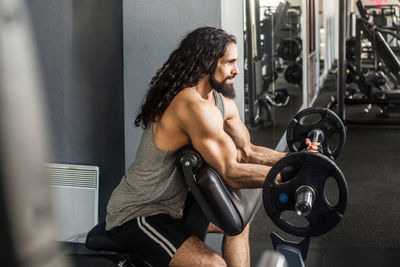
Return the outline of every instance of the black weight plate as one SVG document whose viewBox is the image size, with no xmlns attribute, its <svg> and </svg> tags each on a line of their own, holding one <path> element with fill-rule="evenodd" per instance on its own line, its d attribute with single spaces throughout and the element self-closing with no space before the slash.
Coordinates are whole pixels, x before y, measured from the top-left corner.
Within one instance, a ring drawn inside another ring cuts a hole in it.
<svg viewBox="0 0 400 267">
<path fill-rule="evenodd" d="M 300 64 L 295 63 L 290 65 L 285 69 L 284 73 L 284 77 L 287 82 L 293 84 L 298 84 L 300 85 L 302 81 L 302 68 Z"/>
<path fill-rule="evenodd" d="M 294 61 L 301 55 L 301 44 L 295 39 L 289 38 L 285 38 L 287 39 L 283 39 L 279 42 L 277 50 L 278 56 L 282 58 L 283 60 Z"/>
<path fill-rule="evenodd" d="M 275 164 L 268 174 L 263 187 L 263 203 L 267 214 L 278 227 L 291 234 L 299 236 L 319 236 L 329 231 L 336 226 L 342 217 L 347 205 L 348 193 L 348 187 L 344 175 L 332 160 L 321 154 L 312 152 L 299 152 L 290 154 Z M 296 190 L 301 186 L 308 186 L 314 189 L 316 193 L 312 209 L 309 215 L 305 216 L 309 224 L 303 227 L 295 226 L 285 219 L 281 217 L 282 212 L 289 210 L 295 210 L 296 198 Z M 327 200 L 324 191 L 325 182 L 330 176 L 336 181 L 339 191 L 339 201 L 335 206 L 331 206 Z M 297 164 L 301 165 L 300 172 L 292 179 L 284 183 L 279 183 L 275 180 L 278 173 L 285 167 L 292 164 Z"/>
<path fill-rule="evenodd" d="M 343 123 L 339 117 L 332 111 L 328 109 L 320 107 L 311 107 L 303 110 L 296 114 L 289 123 L 286 134 L 286 138 L 289 149 L 292 152 L 297 152 L 306 148 L 305 140 L 310 132 L 315 129 L 322 131 L 324 135 L 324 139 L 321 143 L 324 155 L 332 159 L 336 159 L 342 151 L 346 140 L 346 131 Z M 315 122 L 308 124 L 303 124 L 302 120 L 307 116 L 316 114 L 322 117 L 321 119 Z M 333 134 L 339 134 L 339 138 L 337 146 L 334 151 L 330 151 L 329 144 Z M 296 144 L 300 144 L 297 148 Z"/>
<path fill-rule="evenodd" d="M 351 38 L 346 41 L 346 58 L 348 61 L 352 61 L 355 60 L 356 54 L 356 40 L 355 38 Z"/>
</svg>

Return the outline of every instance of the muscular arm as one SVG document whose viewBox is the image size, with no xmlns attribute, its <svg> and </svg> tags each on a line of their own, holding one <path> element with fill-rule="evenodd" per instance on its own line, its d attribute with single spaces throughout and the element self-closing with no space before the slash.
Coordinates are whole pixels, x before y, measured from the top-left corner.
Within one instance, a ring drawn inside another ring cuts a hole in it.
<svg viewBox="0 0 400 267">
<path fill-rule="evenodd" d="M 188 102 L 180 113 L 181 125 L 182 131 L 188 135 L 195 149 L 201 154 L 208 164 L 216 170 L 228 186 L 235 188 L 257 188 L 262 187 L 266 176 L 272 167 L 259 164 L 243 163 L 237 161 L 238 156 L 236 147 L 234 142 L 224 130 L 223 123 L 223 119 L 218 109 L 211 104 L 202 102 Z"/>
<path fill-rule="evenodd" d="M 251 144 L 250 139 L 250 135 L 246 127 L 240 119 L 237 109 L 233 101 L 229 100 L 225 101 L 227 109 L 229 113 L 229 117 L 225 122 L 224 129 L 229 135 L 232 139 L 237 149 L 238 155 L 238 161 L 243 162 L 259 164 L 267 165 L 269 166 L 273 165 L 281 159 L 287 154 L 268 148 Z"/>
</svg>

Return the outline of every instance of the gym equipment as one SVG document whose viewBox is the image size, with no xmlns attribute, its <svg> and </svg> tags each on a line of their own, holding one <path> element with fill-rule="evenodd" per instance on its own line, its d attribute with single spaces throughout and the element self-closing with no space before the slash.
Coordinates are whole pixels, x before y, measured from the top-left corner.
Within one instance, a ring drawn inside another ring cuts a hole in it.
<svg viewBox="0 0 400 267">
<path fill-rule="evenodd" d="M 118 267 L 130 267 L 134 266 L 138 267 L 142 266 L 143 267 L 150 266 L 150 265 L 141 260 L 138 255 L 135 254 L 130 251 L 125 250 L 108 236 L 108 233 L 105 229 L 106 225 L 105 221 L 102 221 L 93 228 L 88 234 L 86 240 L 85 246 L 91 250 L 97 251 L 101 254 L 95 255 L 97 256 L 105 258 L 112 261 L 117 264 Z"/>
<path fill-rule="evenodd" d="M 267 71 L 267 74 L 262 77 L 263 83 L 262 87 L 263 91 L 263 92 L 267 92 L 270 87 L 271 84 L 275 82 L 278 78 L 278 73 L 275 71 Z"/>
<path fill-rule="evenodd" d="M 346 209 L 348 196 L 348 189 L 346 180 L 342 172 L 330 158 L 319 153 L 305 151 L 289 154 L 275 164 L 269 172 L 263 186 L 263 202 L 266 213 L 279 228 L 291 234 L 306 237 L 298 243 L 286 240 L 271 232 L 271 240 L 276 251 L 284 255 L 289 267 L 303 267 L 306 259 L 311 236 L 319 236 L 329 231 L 339 223 Z M 324 130 L 320 130 L 321 126 L 331 130 L 332 126 L 337 127 L 340 133 L 344 130 L 344 126 L 335 114 L 323 108 L 310 108 L 296 114 L 288 128 L 288 132 L 293 133 L 296 124 L 299 129 L 303 131 L 298 140 L 308 137 L 313 141 L 319 141 L 323 147 L 325 139 Z M 334 180 L 338 190 L 338 200 L 328 200 L 325 189 L 328 179 Z M 300 123 L 306 116 L 317 114 L 322 118 L 310 124 Z M 345 131 L 343 136 L 338 147 L 343 147 L 345 139 Z M 281 182 L 276 181 L 279 174 L 281 175 Z M 300 222 L 298 218 L 304 218 Z"/>
<path fill-rule="evenodd" d="M 380 73 L 381 72 L 368 72 L 365 76 L 364 80 L 368 85 L 377 86 L 382 86 L 386 84 L 386 80 L 385 79 Z"/>
<path fill-rule="evenodd" d="M 284 60 L 291 61 L 295 61 L 301 54 L 301 45 L 298 41 L 298 40 L 291 38 L 285 38 L 280 41 L 277 48 L 277 52 L 278 56 L 282 58 Z"/>
<path fill-rule="evenodd" d="M 205 163 L 200 154 L 190 146 L 186 146 L 179 153 L 177 163 L 183 171 L 184 177 L 192 194 L 206 218 L 229 235 L 238 235 L 253 217 L 261 202 L 261 193 L 263 193 L 263 204 L 279 216 L 280 208 L 294 208 L 300 216 L 306 216 L 310 221 L 310 225 L 305 228 L 292 228 L 291 225 L 270 213 L 275 223 L 289 232 L 303 236 L 320 235 L 331 229 L 338 223 L 346 205 L 347 195 L 347 187 L 343 175 L 333 162 L 322 155 L 309 152 L 301 152 L 290 154 L 276 164 L 271 170 L 262 189 L 244 189 L 236 190 L 228 189 L 217 173 Z M 101 251 L 101 256 L 112 260 L 122 266 L 149 266 L 134 254 L 126 251 L 108 237 L 104 221 L 93 228 L 87 236 L 86 245 L 90 250 Z M 323 194 L 325 180 L 330 177 L 334 178 L 338 183 L 340 192 L 340 199 L 337 205 L 331 206 Z M 271 180 L 276 178 L 277 173 L 293 165 L 298 166 L 285 183 L 279 184 Z M 285 241 L 275 236 L 274 246 L 288 258 Z M 305 259 L 309 241 L 305 241 L 296 245 L 300 250 L 301 259 Z M 277 197 L 281 204 L 277 203 Z"/>
<path fill-rule="evenodd" d="M 369 115 L 364 119 L 357 118 L 355 119 L 346 118 L 345 122 L 349 124 L 399 124 L 398 115 L 400 111 L 400 60 L 396 55 L 388 40 L 390 36 L 398 40 L 400 36 L 397 29 L 390 29 L 386 27 L 381 27 L 369 23 L 368 19 L 371 14 L 367 14 L 368 9 L 364 7 L 361 1 L 357 1 L 357 6 L 360 16 L 356 18 L 355 29 L 356 35 L 355 42 L 347 47 L 354 46 L 355 56 L 354 62 L 348 62 L 346 70 L 347 74 L 346 79 L 348 83 L 356 83 L 357 88 L 348 88 L 340 81 L 337 100 L 338 108 L 338 113 L 344 120 L 345 109 L 347 105 L 362 105 L 361 110 L 369 113 L 373 105 L 376 117 Z M 368 58 L 366 60 L 365 47 L 366 42 L 371 47 L 372 53 L 368 52 Z M 339 62 L 341 67 L 345 63 Z M 349 67 L 350 64 L 354 64 L 354 67 Z M 372 61 L 369 56 L 372 56 Z"/>
<path fill-rule="evenodd" d="M 304 262 L 306 259 L 310 242 L 311 236 L 319 236 L 329 231 L 338 224 L 343 215 L 347 204 L 348 194 L 347 184 L 343 174 L 333 161 L 321 154 L 312 152 L 296 152 L 287 156 L 274 165 L 270 171 L 264 183 L 263 200 L 265 210 L 268 215 L 277 226 L 283 230 L 294 235 L 306 237 L 299 242 L 294 242 L 286 240 L 274 233 L 271 233 L 271 239 L 274 249 L 285 256 L 289 267 L 305 267 Z M 333 178 L 338 186 L 339 192 L 339 198 L 337 203 L 331 203 L 327 198 L 324 188 L 328 177 Z M 276 179 L 279 172 L 293 165 L 301 166 L 296 175 L 288 181 L 279 184 Z M 289 211 L 295 214 L 291 217 L 283 213 Z M 298 217 L 305 218 L 306 222 L 299 222 Z"/>
<path fill-rule="evenodd" d="M 288 83 L 301 85 L 303 73 L 302 75 L 302 69 L 301 65 L 297 63 L 294 63 L 287 66 L 284 72 L 284 77 L 285 79 Z"/>
<path fill-rule="evenodd" d="M 217 172 L 207 165 L 203 160 L 200 154 L 190 146 L 181 149 L 179 160 L 179 164 L 183 172 L 185 180 L 193 196 L 207 219 L 222 230 L 229 235 L 236 235 L 242 232 L 248 223 L 253 217 L 258 208 L 261 203 L 261 199 L 262 189 L 235 189 L 227 188 Z"/>
<path fill-rule="evenodd" d="M 363 74 L 359 71 L 358 71 L 356 67 L 353 63 L 349 62 L 347 62 L 346 65 L 346 83 L 355 83 L 359 84 L 363 82 Z"/>
<path fill-rule="evenodd" d="M 275 71 L 271 73 L 267 73 L 263 78 L 264 84 L 264 90 L 268 90 L 270 84 L 278 79 L 278 73 Z"/>
<path fill-rule="evenodd" d="M 274 83 L 277 79 L 277 73 L 283 72 L 288 65 L 296 64 L 301 61 L 302 49 L 302 40 L 299 36 L 301 27 L 300 21 L 301 7 L 292 5 L 287 1 L 280 3 L 276 6 L 269 6 L 269 3 L 254 2 L 247 0 L 245 1 L 247 16 L 245 32 L 245 56 L 247 63 L 245 67 L 245 78 L 246 82 L 245 103 L 246 114 L 245 119 L 246 124 L 253 128 L 261 126 L 266 128 L 273 124 L 271 112 L 275 106 L 284 107 L 286 102 L 290 98 L 286 98 L 282 102 L 280 95 L 276 95 L 271 89 L 280 86 L 276 86 L 280 81 L 278 77 L 278 83 Z M 297 66 L 288 68 L 285 79 L 289 80 L 294 84 L 301 84 L 302 76 L 301 64 Z M 294 94 L 291 99 L 301 96 Z M 301 102 L 293 101 L 296 105 Z M 254 21 L 259 23 L 252 24 Z"/>
<path fill-rule="evenodd" d="M 260 107 L 260 116 L 262 124 L 262 126 L 266 128 L 268 127 L 273 123 L 272 118 L 272 114 L 271 108 L 274 107 L 283 107 L 287 106 L 290 100 L 290 97 L 287 91 L 287 89 L 281 88 L 282 89 L 278 89 L 271 91 L 273 92 L 264 92 L 260 95 L 258 100 Z"/>
<path fill-rule="evenodd" d="M 263 201 L 264 207 L 268 215 L 277 226 L 283 230 L 291 234 L 304 237 L 317 236 L 321 235 L 329 231 L 338 224 L 342 217 L 347 204 L 348 192 L 347 184 L 344 175 L 334 162 L 334 161 L 319 153 L 311 152 L 297 152 L 288 155 L 274 165 L 268 174 L 263 187 Z M 330 204 L 324 192 L 325 182 L 329 177 L 333 178 L 337 183 L 339 191 L 339 198 L 338 203 L 334 205 Z M 293 164 L 300 166 L 299 172 L 290 180 L 283 183 L 276 182 L 276 178 L 282 169 Z M 282 217 L 281 212 L 290 211 L 296 211 L 297 215 L 301 216 L 307 219 L 308 224 L 303 226 L 299 225 L 294 225 L 287 219 Z"/>
<path fill-rule="evenodd" d="M 259 99 L 262 104 L 265 105 L 271 105 L 275 107 L 282 107 L 287 105 L 290 100 L 290 97 L 287 91 L 287 89 L 281 88 L 282 89 L 277 89 L 271 92 L 265 92 L 261 94 Z"/>
<path fill-rule="evenodd" d="M 349 61 L 355 60 L 355 58 L 356 50 L 355 52 L 356 46 L 356 40 L 353 36 L 353 38 L 349 38 L 346 42 L 346 59 Z"/>
<path fill-rule="evenodd" d="M 298 242 L 294 242 L 288 241 L 279 236 L 275 233 L 271 233 L 270 236 L 273 246 L 275 251 L 283 255 L 284 255 L 289 267 L 305 267 L 304 262 L 306 259 L 309 245 L 310 241 L 310 237 L 305 237 L 302 241 Z"/>
<path fill-rule="evenodd" d="M 208 166 L 197 151 L 192 146 L 187 146 L 178 151 L 178 160 L 177 165 L 182 169 L 185 180 L 196 202 L 205 216 L 207 220 L 217 226 L 229 235 L 236 235 L 242 232 L 248 223 L 253 217 L 261 204 L 261 199 L 262 189 L 228 189 L 215 170 Z M 105 230 L 105 222 L 101 222 L 88 233 L 86 243 L 86 247 L 92 250 L 101 251 L 101 256 L 112 260 L 117 263 L 122 267 L 135 266 L 149 266 L 136 255 L 134 253 L 127 251 L 109 238 L 108 234 Z M 200 237 L 207 233 L 196 233 Z M 198 218 L 203 219 L 204 216 L 192 216 Z"/>
<path fill-rule="evenodd" d="M 85 244 L 88 249 L 98 252 L 96 253 L 91 253 L 88 255 L 105 258 L 115 263 L 119 267 L 149 267 L 150 265 L 140 257 L 140 255 L 130 250 L 120 246 L 120 245 L 110 238 L 108 232 L 105 230 L 106 224 L 104 220 L 98 224 L 88 233 Z M 193 228 L 197 225 L 207 225 L 206 219 L 200 210 L 197 204 L 193 203 L 185 216 L 183 223 L 186 229 L 188 229 L 201 240 L 204 240 L 207 229 Z"/>
<path fill-rule="evenodd" d="M 328 109 L 320 107 L 310 107 L 312 108 L 307 108 L 299 112 L 293 117 L 288 126 L 286 134 L 286 138 L 289 149 L 292 152 L 304 150 L 307 146 L 304 139 L 308 138 L 312 141 L 319 142 L 321 143 L 321 153 L 332 159 L 336 159 L 343 149 L 346 139 L 346 131 L 343 123 L 339 117 L 333 112 Z M 337 146 L 333 150 L 330 146 L 331 139 L 334 134 L 338 134 L 339 138 Z M 310 123 L 305 120 L 311 116 L 314 117 L 316 116 L 320 118 Z"/>
<path fill-rule="evenodd" d="M 287 261 L 284 255 L 276 251 L 265 251 L 262 255 L 256 266 L 259 267 L 288 267 Z"/>
<path fill-rule="evenodd" d="M 284 255 L 290 266 L 294 263 L 305 261 L 310 236 L 320 235 L 332 229 L 339 221 L 344 211 L 347 201 L 347 185 L 343 175 L 333 161 L 322 155 L 310 152 L 299 152 L 288 155 L 274 166 L 267 177 L 263 190 L 263 200 L 268 214 L 278 226 L 290 233 L 309 237 L 298 244 L 286 241 L 273 234 L 271 236 L 275 248 Z M 215 224 L 223 230 L 233 235 L 241 232 L 254 215 L 260 204 L 260 189 L 247 189 L 237 190 L 234 196 L 231 190 L 226 188 L 223 182 L 215 171 L 204 163 L 199 153 L 188 145 L 181 151 L 178 163 L 181 167 L 192 194 L 196 200 L 207 219 Z M 89 233 L 85 245 L 90 249 L 101 252 L 100 256 L 113 260 L 121 267 L 134 266 L 150 266 L 135 255 L 125 250 L 108 237 L 105 227 L 105 221 L 94 227 Z M 300 216 L 304 216 L 309 219 L 310 225 L 303 228 L 293 226 L 280 218 L 280 212 L 286 209 L 295 209 Z M 334 178 L 339 185 L 340 197 L 339 201 L 336 205 L 332 206 L 323 194 L 325 182 L 328 177 Z M 284 168 L 294 164 L 300 166 L 300 171 L 290 180 L 281 184 L 276 183 L 275 179 L 277 174 Z M 274 254 L 266 260 L 279 259 L 279 255 Z"/>
<path fill-rule="evenodd" d="M 366 17 L 368 18 L 373 17 L 373 24 L 378 26 L 381 27 L 385 27 L 387 28 L 392 27 L 388 24 L 394 24 L 399 19 L 398 15 L 400 12 L 400 6 L 395 4 L 383 4 L 378 7 L 377 5 L 366 5 L 364 6 L 365 12 Z"/>
<path fill-rule="evenodd" d="M 373 49 L 375 52 L 377 57 L 382 60 L 383 64 L 388 68 L 398 83 L 400 80 L 400 62 L 396 55 L 388 44 L 383 35 L 384 34 L 389 34 L 399 39 L 400 37 L 396 32 L 381 28 L 371 24 L 368 22 L 368 18 L 365 10 L 361 1 L 359 0 L 357 3 L 357 7 L 360 13 L 361 17 L 356 19 L 356 39 L 355 43 L 356 59 L 356 66 L 360 68 L 361 58 L 360 54 L 361 46 L 360 48 L 361 40 L 361 31 L 365 39 L 366 37 L 373 45 Z"/>
</svg>

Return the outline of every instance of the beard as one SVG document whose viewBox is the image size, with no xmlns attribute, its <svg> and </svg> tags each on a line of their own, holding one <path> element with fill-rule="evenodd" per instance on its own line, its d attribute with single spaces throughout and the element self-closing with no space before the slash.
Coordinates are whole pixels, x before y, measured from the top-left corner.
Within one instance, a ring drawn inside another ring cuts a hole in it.
<svg viewBox="0 0 400 267">
<path fill-rule="evenodd" d="M 227 84 L 227 80 L 236 77 L 234 76 L 230 76 L 226 78 L 223 82 L 219 82 L 215 80 L 214 74 L 211 74 L 209 80 L 210 84 L 214 90 L 220 93 L 224 96 L 230 99 L 234 99 L 236 95 L 235 96 L 235 91 L 233 85 L 234 84 Z"/>
</svg>

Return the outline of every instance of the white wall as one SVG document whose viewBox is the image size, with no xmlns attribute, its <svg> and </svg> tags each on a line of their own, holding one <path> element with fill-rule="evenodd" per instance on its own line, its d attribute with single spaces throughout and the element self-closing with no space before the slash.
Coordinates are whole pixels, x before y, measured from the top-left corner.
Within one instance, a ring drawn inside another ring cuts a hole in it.
<svg viewBox="0 0 400 267">
<path fill-rule="evenodd" d="M 329 70 L 332 66 L 334 60 L 338 58 L 338 51 L 339 23 L 338 19 L 339 17 L 339 0 L 323 0 L 324 25 L 325 29 L 325 51 L 324 72 L 325 76 Z"/>
</svg>

